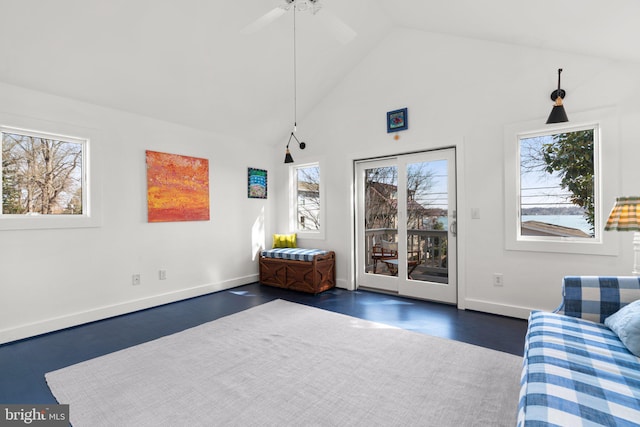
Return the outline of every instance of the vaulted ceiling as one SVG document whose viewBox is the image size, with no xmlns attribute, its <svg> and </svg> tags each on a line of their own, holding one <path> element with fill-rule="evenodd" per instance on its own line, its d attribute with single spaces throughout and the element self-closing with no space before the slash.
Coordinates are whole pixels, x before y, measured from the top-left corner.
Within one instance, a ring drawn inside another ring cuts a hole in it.
<svg viewBox="0 0 640 427">
<path fill-rule="evenodd" d="M 292 125 L 293 107 L 293 19 L 290 11 L 253 34 L 242 34 L 243 28 L 285 1 L 278 0 L 0 0 L 0 81 L 49 93 L 225 134 L 232 133 L 255 143 L 269 142 L 288 133 Z M 510 0 L 458 0 L 449 2 L 429 0 L 320 0 L 324 7 L 316 15 L 306 12 L 297 13 L 298 117 L 303 117 L 388 34 L 398 28 L 404 28 L 575 53 L 640 64 L 640 3 L 636 0 L 540 0 L 527 2 Z M 335 37 L 335 27 L 328 18 L 336 17 L 356 31 L 357 37 L 345 45 Z"/>
</svg>

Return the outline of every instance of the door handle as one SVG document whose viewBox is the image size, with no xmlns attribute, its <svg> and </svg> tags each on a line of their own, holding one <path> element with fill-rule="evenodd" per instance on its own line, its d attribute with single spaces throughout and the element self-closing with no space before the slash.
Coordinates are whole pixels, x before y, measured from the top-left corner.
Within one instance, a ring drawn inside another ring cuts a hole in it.
<svg viewBox="0 0 640 427">
<path fill-rule="evenodd" d="M 449 230 L 453 236 L 457 236 L 457 210 L 453 210 L 451 218 L 451 223 L 449 227 Z"/>
</svg>

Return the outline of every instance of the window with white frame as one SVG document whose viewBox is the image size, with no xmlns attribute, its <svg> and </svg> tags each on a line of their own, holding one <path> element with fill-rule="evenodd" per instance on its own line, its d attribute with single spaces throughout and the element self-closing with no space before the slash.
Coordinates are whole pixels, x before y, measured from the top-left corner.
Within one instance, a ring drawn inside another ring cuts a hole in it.
<svg viewBox="0 0 640 427">
<path fill-rule="evenodd" d="M 322 223 L 323 212 L 322 205 L 322 189 L 320 167 L 320 163 L 312 163 L 308 164 L 291 166 L 291 209 L 292 227 L 293 231 L 304 237 L 321 237 L 323 232 Z"/>
<path fill-rule="evenodd" d="M 607 187 L 603 183 L 602 138 L 604 123 L 608 124 L 607 136 L 612 137 L 615 132 L 611 118 L 593 119 L 592 113 L 589 120 L 579 120 L 532 130 L 529 124 L 508 126 L 505 130 L 505 205 L 506 249 L 593 254 L 611 254 L 617 250 L 603 230 L 603 208 L 604 193 L 610 199 L 615 198 L 616 179 L 613 174 L 616 169 L 615 156 L 608 156 L 605 169 L 610 172 Z M 609 153 L 615 153 L 614 142 L 609 140 Z M 573 116 L 579 118 L 579 113 Z"/>
<path fill-rule="evenodd" d="M 88 160 L 88 139 L 0 126 L 1 143 L 2 207 L 0 214 L 0 229 L 21 228 L 49 228 L 77 226 L 94 226 L 96 221 L 86 221 L 89 217 Z"/>
</svg>

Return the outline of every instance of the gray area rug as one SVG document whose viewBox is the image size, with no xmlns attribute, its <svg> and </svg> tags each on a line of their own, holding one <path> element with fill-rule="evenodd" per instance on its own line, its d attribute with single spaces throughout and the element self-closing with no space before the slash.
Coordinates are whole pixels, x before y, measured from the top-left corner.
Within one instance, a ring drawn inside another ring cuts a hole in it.
<svg viewBox="0 0 640 427">
<path fill-rule="evenodd" d="M 74 427 L 91 426 L 437 426 L 513 426 L 516 420 L 521 364 L 521 357 L 400 329 L 298 304 L 277 300 L 178 333 L 46 374 L 46 380 L 58 402 L 70 404 L 70 418 Z"/>
</svg>

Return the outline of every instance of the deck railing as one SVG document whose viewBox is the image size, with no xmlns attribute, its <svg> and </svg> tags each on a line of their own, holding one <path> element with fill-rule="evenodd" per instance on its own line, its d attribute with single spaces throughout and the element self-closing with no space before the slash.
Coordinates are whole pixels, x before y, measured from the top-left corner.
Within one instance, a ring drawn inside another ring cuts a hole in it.
<svg viewBox="0 0 640 427">
<path fill-rule="evenodd" d="M 448 273 L 447 263 L 447 230 L 439 230 L 407 229 L 407 247 L 408 259 L 418 261 L 418 265 L 415 272 L 419 273 L 445 275 Z M 381 245 L 382 241 L 397 242 L 397 230 L 388 228 L 378 228 L 365 230 L 365 258 L 368 272 L 373 270 L 374 260 L 372 256 L 373 246 L 377 244 Z"/>
</svg>

